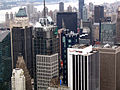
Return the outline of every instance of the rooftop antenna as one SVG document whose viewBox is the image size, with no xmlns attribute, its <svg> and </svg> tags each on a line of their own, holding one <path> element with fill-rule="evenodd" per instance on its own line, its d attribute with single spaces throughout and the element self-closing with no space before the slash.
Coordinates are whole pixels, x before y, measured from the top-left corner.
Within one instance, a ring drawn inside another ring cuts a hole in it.
<svg viewBox="0 0 120 90">
<path fill-rule="evenodd" d="M 65 28 L 65 24 L 63 18 L 62 21 L 62 28 Z"/>
<path fill-rule="evenodd" d="M 45 4 L 45 0 L 44 1 L 44 18 L 46 18 L 46 13 Z"/>
</svg>

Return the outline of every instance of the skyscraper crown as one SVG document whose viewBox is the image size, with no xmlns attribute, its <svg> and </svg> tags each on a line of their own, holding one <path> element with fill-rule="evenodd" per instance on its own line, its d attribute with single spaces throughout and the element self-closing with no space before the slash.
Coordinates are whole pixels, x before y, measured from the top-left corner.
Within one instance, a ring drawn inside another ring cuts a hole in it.
<svg viewBox="0 0 120 90">
<path fill-rule="evenodd" d="M 27 17 L 26 11 L 25 8 L 20 8 L 17 14 L 16 13 L 16 17 Z"/>
</svg>

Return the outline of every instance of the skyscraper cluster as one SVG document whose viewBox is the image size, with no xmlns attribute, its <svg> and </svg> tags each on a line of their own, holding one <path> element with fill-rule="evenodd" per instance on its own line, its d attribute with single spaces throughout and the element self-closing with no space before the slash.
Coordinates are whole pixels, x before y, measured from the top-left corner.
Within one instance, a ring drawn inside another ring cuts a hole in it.
<svg viewBox="0 0 120 90">
<path fill-rule="evenodd" d="M 59 10 L 53 11 L 48 9 L 46 4 L 44 0 L 44 7 L 42 12 L 38 12 L 34 6 L 34 4 L 27 4 L 27 8 L 20 8 L 16 14 L 12 14 L 6 13 L 5 17 L 6 19 L 5 27 L 0 29 L 0 86 L 0 90 L 120 90 L 120 69 L 119 71 L 120 65 L 120 34 L 120 7 L 118 7 L 117 12 L 111 13 L 107 6 L 103 5 L 94 5 L 93 3 L 89 3 L 89 5 L 85 5 L 84 0 L 79 0 L 78 9 L 69 5 L 66 11 L 64 7 L 65 3 L 60 1 L 59 5 Z M 116 17 L 113 16 L 116 15 Z"/>
</svg>

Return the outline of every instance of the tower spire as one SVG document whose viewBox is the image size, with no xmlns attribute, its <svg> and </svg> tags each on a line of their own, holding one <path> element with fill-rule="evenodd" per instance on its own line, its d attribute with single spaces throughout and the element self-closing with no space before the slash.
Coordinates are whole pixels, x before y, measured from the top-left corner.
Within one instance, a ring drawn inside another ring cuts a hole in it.
<svg viewBox="0 0 120 90">
<path fill-rule="evenodd" d="M 45 4 L 45 0 L 44 1 L 44 18 L 46 18 L 46 13 Z"/>
</svg>

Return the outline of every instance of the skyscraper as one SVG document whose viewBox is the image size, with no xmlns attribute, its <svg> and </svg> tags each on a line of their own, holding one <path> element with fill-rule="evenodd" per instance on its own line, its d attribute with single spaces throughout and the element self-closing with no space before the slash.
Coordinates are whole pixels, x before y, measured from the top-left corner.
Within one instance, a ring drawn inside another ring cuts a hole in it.
<svg viewBox="0 0 120 90">
<path fill-rule="evenodd" d="M 0 29 L 0 89 L 3 90 L 10 90 L 11 86 L 10 88 L 11 84 L 10 86 L 11 81 L 11 77 L 12 73 L 11 74 L 12 70 L 12 63 L 11 59 L 12 60 L 11 55 L 11 51 L 10 47 L 11 49 L 10 38 L 10 32 L 8 30 L 2 31 Z"/>
<path fill-rule="evenodd" d="M 13 20 L 14 16 L 12 12 L 10 14 L 10 20 Z"/>
<path fill-rule="evenodd" d="M 61 38 L 60 42 L 61 40 L 60 44 L 61 43 L 60 45 L 61 49 L 60 47 L 61 51 L 61 59 L 63 63 L 63 69 L 62 67 L 63 75 L 63 83 L 64 85 L 68 85 L 68 66 L 67 62 L 68 64 L 67 59 L 67 48 L 69 48 L 73 46 L 74 45 L 79 43 L 79 35 L 80 37 L 79 33 L 75 33 L 72 31 L 67 30 L 69 29 L 64 29 L 61 34 L 60 40 Z"/>
<path fill-rule="evenodd" d="M 118 10 L 117 15 L 116 29 L 116 43 L 120 43 L 120 8 L 119 6 L 117 12 Z"/>
<path fill-rule="evenodd" d="M 83 19 L 83 12 L 84 0 L 79 0 L 79 19 Z"/>
<path fill-rule="evenodd" d="M 25 80 L 24 71 L 22 69 L 16 68 L 17 69 L 13 69 L 11 80 L 12 81 L 11 86 L 12 86 L 12 90 L 26 90 Z"/>
<path fill-rule="evenodd" d="M 27 14 L 30 19 L 33 14 L 34 12 L 34 5 L 32 4 L 27 4 Z"/>
<path fill-rule="evenodd" d="M 74 45 L 73 48 L 68 48 L 68 54 L 67 52 L 68 56 L 68 87 L 70 87 L 70 90 L 99 90 L 100 88 L 99 84 L 100 80 L 99 71 L 99 55 L 98 51 L 96 51 L 92 50 L 92 46 L 78 45 Z M 106 90 L 108 90 L 107 88 Z"/>
<path fill-rule="evenodd" d="M 8 12 L 6 12 L 5 17 L 5 21 L 7 29 L 8 28 L 10 23 L 10 17 Z"/>
<path fill-rule="evenodd" d="M 95 23 L 99 23 L 101 19 L 102 21 L 104 18 L 104 6 L 97 5 L 96 7 L 95 5 L 94 14 L 94 19 Z"/>
<path fill-rule="evenodd" d="M 119 71 L 120 65 L 120 46 L 111 46 L 107 44 L 108 45 L 106 45 L 102 48 L 99 49 L 100 57 L 100 90 L 120 90 L 120 84 L 119 86 L 120 80 L 120 69 Z"/>
<path fill-rule="evenodd" d="M 103 22 L 101 25 L 101 43 L 103 44 L 107 44 L 114 45 L 115 43 L 115 37 L 116 33 L 115 35 L 116 29 L 116 23 L 108 22 Z"/>
<path fill-rule="evenodd" d="M 55 54 L 51 55 L 36 55 L 36 70 L 37 74 L 36 72 L 37 80 L 37 90 L 47 90 L 48 86 L 49 86 L 52 79 L 58 77 L 59 77 L 59 73 L 58 69 L 59 71 L 58 64 L 58 54 Z"/>
<path fill-rule="evenodd" d="M 89 5 L 89 11 L 92 12 L 94 11 L 94 6 L 92 2 L 90 2 Z"/>
<path fill-rule="evenodd" d="M 67 12 L 72 12 L 73 10 L 72 11 L 72 6 L 70 4 L 67 8 Z"/>
<path fill-rule="evenodd" d="M 15 19 L 12 23 L 11 21 L 11 48 L 12 60 L 13 68 L 17 67 L 16 66 L 17 59 L 20 53 L 21 53 L 24 59 L 26 64 L 31 76 L 34 74 L 32 74 L 33 70 L 33 59 L 32 44 L 32 28 L 29 24 L 29 20 L 27 16 L 26 12 L 24 8 L 20 8 L 17 14 L 16 15 Z"/>
<path fill-rule="evenodd" d="M 50 17 L 46 17 L 44 18 L 40 18 L 39 23 L 38 21 L 34 27 L 34 32 L 33 30 L 34 36 L 34 67 L 35 81 L 36 79 L 35 83 L 37 86 L 38 90 L 42 90 L 44 87 L 47 88 L 49 83 L 50 82 L 45 81 L 46 82 L 48 83 L 46 84 L 42 84 L 44 83 L 44 80 L 40 81 L 42 79 L 39 77 L 43 77 L 42 73 L 41 75 L 40 73 L 39 75 L 37 74 L 43 71 L 37 71 L 42 69 L 44 69 L 39 67 L 46 67 L 46 66 L 48 62 L 50 63 L 53 62 L 58 62 L 59 46 L 58 43 L 59 45 L 59 40 L 57 36 L 58 34 L 57 28 L 54 24 L 53 26 L 53 22 L 52 22 Z M 47 80 L 46 78 L 52 79 L 48 77 L 50 76 L 43 75 L 46 76 L 45 80 Z M 54 64 L 56 65 L 55 68 L 56 66 L 57 68 L 57 63 L 52 64 L 51 66 L 54 66 Z M 46 72 L 48 74 L 51 74 L 51 72 Z M 46 71 L 49 69 L 50 68 L 46 68 Z M 42 61 L 41 64 L 38 62 Z M 39 66 L 42 65 L 44 66 Z M 40 58 L 41 56 L 42 58 Z M 57 56 L 58 58 L 56 58 Z M 50 62 L 49 61 L 50 58 Z M 44 64 L 45 62 L 46 64 Z M 43 54 L 43 57 L 42 56 Z"/>
<path fill-rule="evenodd" d="M 94 23 L 92 26 L 92 35 L 93 41 L 99 41 L 100 36 L 98 35 L 100 35 L 99 32 L 99 27 L 100 27 L 99 23 Z"/>
<path fill-rule="evenodd" d="M 75 12 L 58 12 L 57 15 L 57 25 L 58 29 L 61 29 L 63 26 L 63 21 L 64 23 L 65 28 L 70 30 L 71 31 L 77 32 L 77 13 Z"/>
<path fill-rule="evenodd" d="M 88 17 L 88 11 L 85 5 L 83 8 L 83 21 L 87 21 Z"/>
<path fill-rule="evenodd" d="M 64 12 L 64 4 L 65 3 L 61 2 L 59 4 L 59 12 Z"/>
</svg>

